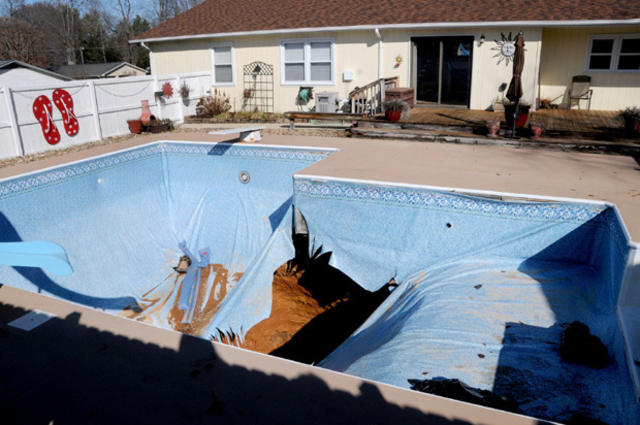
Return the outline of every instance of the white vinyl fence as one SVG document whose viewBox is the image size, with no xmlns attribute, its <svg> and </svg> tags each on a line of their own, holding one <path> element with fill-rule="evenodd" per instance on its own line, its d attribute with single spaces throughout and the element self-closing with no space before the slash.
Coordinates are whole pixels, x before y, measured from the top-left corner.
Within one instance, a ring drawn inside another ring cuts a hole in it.
<svg viewBox="0 0 640 425">
<path fill-rule="evenodd" d="M 148 100 L 152 114 L 158 119 L 168 118 L 177 123 L 182 123 L 186 115 L 195 115 L 195 107 L 200 98 L 209 94 L 212 86 L 212 76 L 210 72 L 193 73 L 161 76 L 128 77 L 96 80 L 80 80 L 68 82 L 60 82 L 55 86 L 38 86 L 0 87 L 0 159 L 26 155 L 54 149 L 63 149 L 71 146 L 129 133 L 127 120 L 138 118 L 141 114 L 141 100 Z M 46 95 L 50 100 L 53 107 L 52 118 L 61 136 L 59 144 L 49 145 L 44 138 L 40 122 L 34 117 L 33 104 L 36 98 L 41 95 Z M 71 137 L 66 134 L 61 114 L 53 102 L 52 94 L 55 89 L 64 89 L 72 96 L 74 112 L 79 122 L 79 132 Z M 170 98 L 155 95 L 167 81 L 172 86 L 173 94 Z M 183 99 L 179 90 L 185 82 L 190 89 L 189 98 Z"/>
</svg>

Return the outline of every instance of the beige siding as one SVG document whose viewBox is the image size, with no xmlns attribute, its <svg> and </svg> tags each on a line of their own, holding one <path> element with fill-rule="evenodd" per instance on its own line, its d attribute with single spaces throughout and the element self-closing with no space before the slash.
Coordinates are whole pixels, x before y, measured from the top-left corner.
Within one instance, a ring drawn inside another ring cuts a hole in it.
<svg viewBox="0 0 640 425">
<path fill-rule="evenodd" d="M 499 89 L 500 85 L 504 83 L 508 85 L 512 76 L 512 67 L 510 63 L 507 67 L 505 60 L 497 64 L 496 50 L 491 50 L 497 46 L 495 40 L 501 40 L 501 31 L 508 35 L 509 29 L 483 28 L 485 29 L 421 31 L 393 31 L 383 32 L 384 40 L 384 74 L 396 73 L 401 79 L 400 85 L 409 86 L 411 58 L 409 39 L 416 36 L 463 35 L 474 36 L 471 92 L 470 109 L 487 109 L 495 98 L 501 96 Z M 525 41 L 525 67 L 522 75 L 523 87 L 523 102 L 533 103 L 537 95 L 537 80 L 541 35 L 541 30 L 529 28 L 524 31 Z M 402 59 L 401 65 L 395 68 L 395 58 L 399 55 Z M 519 29 L 512 29 L 512 39 Z M 486 40 L 482 43 L 478 42 L 483 34 Z"/>
<path fill-rule="evenodd" d="M 337 91 L 342 99 L 347 97 L 349 91 L 359 85 L 363 85 L 377 78 L 377 46 L 374 31 L 329 34 L 325 33 L 279 36 L 246 37 L 231 39 L 219 39 L 204 41 L 184 41 L 177 43 L 152 44 L 153 56 L 152 67 L 154 74 L 163 75 L 181 72 L 207 71 L 211 69 L 211 56 L 210 47 L 215 44 L 231 43 L 233 47 L 234 71 L 234 86 L 221 84 L 219 88 L 231 97 L 236 109 L 240 109 L 242 104 L 243 82 L 242 66 L 255 61 L 262 61 L 274 66 L 274 105 L 276 111 L 296 110 L 295 99 L 299 89 L 298 85 L 281 85 L 280 46 L 282 39 L 309 38 L 332 38 L 335 42 L 335 86 L 314 85 L 315 91 Z M 354 73 L 353 82 L 343 82 L 341 72 L 350 68 Z"/>
<path fill-rule="evenodd" d="M 585 72 L 586 65 L 589 36 L 597 34 L 640 33 L 640 26 L 632 27 L 613 27 L 593 29 L 544 29 L 543 34 L 543 45 L 541 59 L 541 99 L 548 99 L 565 107 L 568 103 L 567 91 L 570 86 L 572 76 L 586 74 L 592 77 L 593 96 L 591 109 L 600 110 L 615 110 L 634 105 L 640 105 L 640 72 Z M 580 107 L 587 107 L 584 100 Z"/>
<path fill-rule="evenodd" d="M 215 43 L 231 43 L 233 47 L 235 85 L 231 86 L 221 86 L 220 89 L 230 96 L 236 110 L 241 108 L 243 87 L 242 66 L 258 60 L 274 65 L 275 111 L 296 110 L 295 99 L 299 86 L 281 85 L 280 44 L 282 39 L 309 38 L 332 38 L 335 42 L 335 84 L 331 86 L 313 85 L 316 91 L 337 91 L 340 98 L 346 98 L 353 88 L 364 85 L 375 80 L 378 72 L 378 41 L 373 30 L 321 33 L 244 37 L 229 39 L 199 40 L 152 44 L 152 69 L 154 74 L 162 75 L 184 72 L 207 71 L 211 69 L 211 45 Z M 487 109 L 491 104 L 493 99 L 500 95 L 498 88 L 503 83 L 509 83 L 511 76 L 511 66 L 506 66 L 504 62 L 498 66 L 497 62 L 494 39 L 500 39 L 500 32 L 505 29 L 491 29 L 414 31 L 402 30 L 383 30 L 383 77 L 399 76 L 401 86 L 410 86 L 410 36 L 470 35 L 475 37 L 470 108 L 475 109 Z M 525 69 L 523 73 L 524 100 L 532 104 L 537 96 L 537 78 L 542 30 L 528 28 L 525 32 L 526 50 Z M 352 70 L 355 78 L 350 82 L 344 82 L 342 76 L 344 70 Z M 485 35 L 485 41 L 481 46 L 478 41 L 481 35 Z M 403 60 L 397 66 L 396 59 L 399 55 Z M 512 29 L 514 37 L 518 29 Z"/>
<path fill-rule="evenodd" d="M 128 65 L 126 65 L 122 67 L 113 72 L 108 74 L 109 79 L 110 78 L 115 77 L 138 76 L 145 75 L 147 74 L 145 72 L 141 70 Z"/>
</svg>

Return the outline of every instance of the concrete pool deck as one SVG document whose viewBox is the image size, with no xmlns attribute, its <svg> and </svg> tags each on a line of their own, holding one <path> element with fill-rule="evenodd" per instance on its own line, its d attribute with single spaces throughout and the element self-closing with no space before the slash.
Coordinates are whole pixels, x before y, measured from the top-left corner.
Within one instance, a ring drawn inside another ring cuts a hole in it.
<svg viewBox="0 0 640 425">
<path fill-rule="evenodd" d="M 640 158 L 622 156 L 484 146 L 474 146 L 349 138 L 271 135 L 265 134 L 260 144 L 332 147 L 341 150 L 329 158 L 311 166 L 304 170 L 306 174 L 419 184 L 427 185 L 558 197 L 608 201 L 617 205 L 633 241 L 640 241 Z M 0 168 L 0 178 L 28 172 L 144 144 L 156 140 L 217 141 L 231 140 L 229 136 L 215 136 L 204 133 L 168 133 L 138 137 L 121 142 L 7 167 Z"/>
<path fill-rule="evenodd" d="M 513 424 L 540 424 L 544 422 L 394 387 L 235 348 L 146 325 L 67 302 L 5 286 L 0 286 L 0 379 L 2 417 L 11 419 L 10 423 L 205 423 L 346 423 Z M 355 139 L 264 135 L 263 144 L 335 147 L 341 152 L 304 170 L 311 174 L 551 196 L 606 200 L 617 204 L 633 239 L 640 241 L 640 164 L 629 157 L 498 148 Z M 224 141 L 226 137 L 195 133 L 171 133 L 144 137 L 0 169 L 0 177 L 6 177 L 160 140 Z M 34 309 L 57 316 L 28 333 L 8 326 L 9 322 Z"/>
<path fill-rule="evenodd" d="M 450 425 L 489 424 L 539 425 L 547 422 L 370 381 L 221 344 L 104 313 L 68 302 L 2 285 L 0 292 L 0 412 L 6 423 L 19 424 L 208 423 L 243 424 L 315 424 L 392 423 Z M 46 312 L 54 317 L 29 332 L 7 326 L 9 322 L 33 310 Z"/>
</svg>

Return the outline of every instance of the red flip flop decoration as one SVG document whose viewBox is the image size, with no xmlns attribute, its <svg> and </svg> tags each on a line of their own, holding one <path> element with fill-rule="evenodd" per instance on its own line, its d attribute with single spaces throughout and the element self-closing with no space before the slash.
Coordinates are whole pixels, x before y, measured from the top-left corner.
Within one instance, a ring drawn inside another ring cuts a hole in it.
<svg viewBox="0 0 640 425">
<path fill-rule="evenodd" d="M 59 109 L 63 119 L 63 122 L 66 133 L 70 136 L 75 136 L 79 130 L 79 124 L 73 110 L 73 100 L 71 95 L 64 89 L 57 89 L 53 91 L 53 100 L 57 108 Z"/>
<path fill-rule="evenodd" d="M 57 144 L 60 140 L 60 134 L 54 123 L 52 116 L 52 106 L 51 102 L 47 96 L 41 95 L 35 99 L 33 106 L 33 111 L 34 115 L 40 124 L 42 129 L 45 140 L 50 144 L 53 145 Z"/>
</svg>

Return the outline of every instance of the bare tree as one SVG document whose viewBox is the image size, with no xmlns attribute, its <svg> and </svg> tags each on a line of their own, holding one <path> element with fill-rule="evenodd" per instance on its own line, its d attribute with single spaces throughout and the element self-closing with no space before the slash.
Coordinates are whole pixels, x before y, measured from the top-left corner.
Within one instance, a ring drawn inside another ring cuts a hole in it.
<svg viewBox="0 0 640 425">
<path fill-rule="evenodd" d="M 153 0 L 153 10 L 157 23 L 162 23 L 195 6 L 203 2 L 205 0 Z"/>
<path fill-rule="evenodd" d="M 132 4 L 131 0 L 117 0 L 118 6 L 120 11 L 121 21 L 119 25 L 122 31 L 124 38 L 121 49 L 127 62 L 135 62 L 133 56 L 133 46 L 128 42 L 132 37 L 133 33 L 132 28 L 132 18 L 131 16 Z"/>
<path fill-rule="evenodd" d="M 16 18 L 6 18 L 0 17 L 0 58 L 13 59 L 20 60 L 38 66 L 45 67 L 49 66 L 44 50 L 44 41 L 45 37 L 43 32 Z"/>
<path fill-rule="evenodd" d="M 2 0 L 0 3 L 2 6 L 0 10 L 5 14 L 10 17 L 14 17 L 17 10 L 24 6 L 26 0 Z"/>
<path fill-rule="evenodd" d="M 60 38 L 64 47 L 66 60 L 68 64 L 75 64 L 76 58 L 76 52 L 79 47 L 78 45 L 80 26 L 80 17 L 79 10 L 85 1 L 81 0 L 55 0 L 55 4 L 57 11 L 57 34 Z"/>
</svg>

